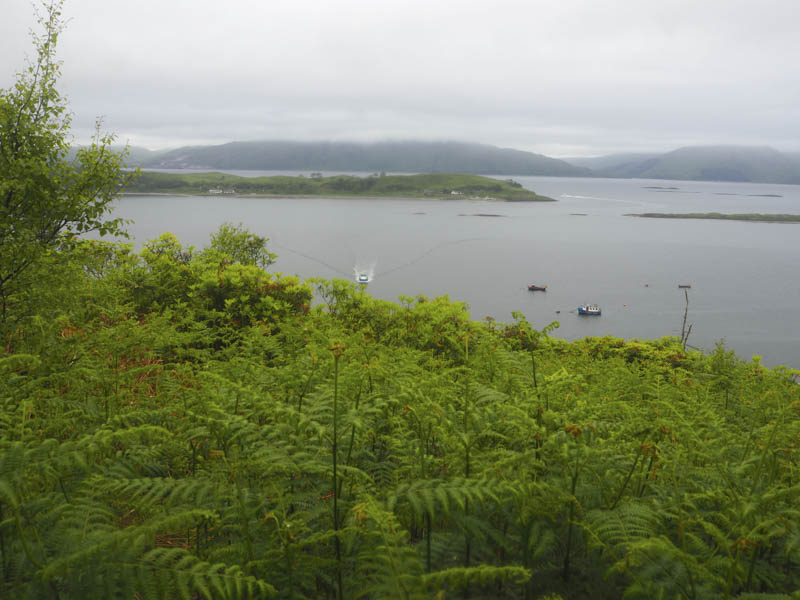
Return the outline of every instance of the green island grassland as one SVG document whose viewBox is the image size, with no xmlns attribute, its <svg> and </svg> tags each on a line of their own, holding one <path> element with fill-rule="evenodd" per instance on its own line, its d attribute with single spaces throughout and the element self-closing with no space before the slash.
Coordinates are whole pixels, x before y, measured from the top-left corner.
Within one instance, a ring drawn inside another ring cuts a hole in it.
<svg viewBox="0 0 800 600">
<path fill-rule="evenodd" d="M 800 215 L 786 214 L 770 214 L 754 213 L 728 214 L 713 212 L 709 213 L 650 213 L 628 214 L 626 216 L 642 217 L 647 218 L 678 219 L 695 219 L 726 220 L 777 223 L 800 223 Z"/>
<path fill-rule="evenodd" d="M 311 177 L 287 176 L 243 177 L 215 172 L 181 174 L 144 171 L 126 190 L 126 194 L 144 194 L 153 193 L 164 194 L 277 196 L 374 197 L 486 198 L 507 201 L 555 201 L 525 188 L 511 179 L 501 180 L 475 175 L 462 174 L 374 175 L 363 177 L 340 175 L 325 177 L 314 173 Z"/>
</svg>

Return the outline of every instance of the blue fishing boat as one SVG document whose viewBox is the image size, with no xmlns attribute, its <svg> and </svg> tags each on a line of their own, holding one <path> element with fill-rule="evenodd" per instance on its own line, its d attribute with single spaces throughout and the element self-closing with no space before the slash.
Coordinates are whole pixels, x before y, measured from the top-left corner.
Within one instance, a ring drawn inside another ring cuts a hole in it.
<svg viewBox="0 0 800 600">
<path fill-rule="evenodd" d="M 578 307 L 578 315 L 597 316 L 601 316 L 601 310 L 599 306 L 595 304 L 585 304 Z"/>
</svg>

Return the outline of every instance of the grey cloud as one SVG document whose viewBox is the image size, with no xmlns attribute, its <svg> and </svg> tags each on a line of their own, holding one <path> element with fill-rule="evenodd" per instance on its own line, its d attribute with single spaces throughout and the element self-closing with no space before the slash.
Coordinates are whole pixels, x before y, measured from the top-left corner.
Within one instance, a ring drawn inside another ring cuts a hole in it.
<svg viewBox="0 0 800 600">
<path fill-rule="evenodd" d="M 70 23 L 60 42 L 64 89 L 71 100 L 77 137 L 86 136 L 98 115 L 104 115 L 107 126 L 135 144 L 163 146 L 242 139 L 455 139 L 496 144 L 555 155 L 670 149 L 681 143 L 769 143 L 783 150 L 800 150 L 800 79 L 790 64 L 800 47 L 794 28 L 798 10 L 796 0 L 623 1 L 565 0 L 559 3 L 502 0 L 497 2 L 456 1 L 234 1 L 223 3 L 143 0 L 137 4 L 103 0 L 71 0 L 64 7 Z M 11 59 L 0 67 L 0 86 L 8 86 L 30 45 L 25 32 L 33 23 L 28 1 L 8 0 L 0 28 L 0 54 Z"/>
</svg>

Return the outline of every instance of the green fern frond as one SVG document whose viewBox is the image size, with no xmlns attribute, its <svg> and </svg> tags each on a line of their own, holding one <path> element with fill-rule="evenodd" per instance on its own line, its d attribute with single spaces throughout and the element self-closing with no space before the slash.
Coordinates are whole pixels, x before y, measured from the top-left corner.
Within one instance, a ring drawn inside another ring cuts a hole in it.
<svg viewBox="0 0 800 600">
<path fill-rule="evenodd" d="M 95 564 L 106 565 L 100 568 L 111 568 L 105 560 L 120 551 L 129 556 L 142 552 L 152 545 L 157 532 L 163 531 L 184 530 L 195 525 L 199 522 L 216 520 L 215 512 L 198 509 L 193 509 L 147 521 L 143 524 L 111 532 L 104 529 L 97 535 L 90 536 L 80 546 L 78 550 L 50 561 L 41 571 L 41 576 L 45 581 L 65 577 L 83 568 L 93 569 Z"/>
<path fill-rule="evenodd" d="M 408 534 L 397 525 L 394 515 L 390 512 L 383 510 L 375 500 L 368 497 L 353 508 L 350 515 L 361 528 L 366 528 L 367 539 L 359 555 L 357 570 L 360 579 L 364 582 L 354 593 L 355 597 L 409 600 L 422 599 L 422 564 L 416 552 L 408 544 Z"/>
<path fill-rule="evenodd" d="M 449 515 L 454 507 L 463 511 L 467 503 L 473 504 L 490 500 L 498 504 L 500 495 L 512 493 L 513 488 L 506 483 L 494 480 L 460 479 L 448 480 L 420 480 L 398 486 L 388 497 L 386 501 L 388 509 L 393 510 L 401 503 L 408 503 L 414 515 L 420 517 L 427 513 L 432 516 L 440 514 Z"/>
<path fill-rule="evenodd" d="M 515 566 L 498 567 L 487 565 L 481 565 L 473 567 L 455 567 L 427 574 L 422 576 L 423 587 L 429 590 L 438 590 L 443 588 L 456 589 L 466 588 L 472 585 L 484 585 L 495 582 L 501 582 L 519 585 L 526 583 L 531 577 L 531 572 L 526 568 Z"/>
<path fill-rule="evenodd" d="M 208 500 L 219 497 L 220 486 L 216 483 L 201 479 L 146 478 L 138 479 L 108 479 L 100 477 L 89 480 L 89 485 L 100 491 L 117 496 L 124 497 L 135 503 L 142 508 L 149 507 L 158 504 L 172 505 L 190 503 L 196 506 L 207 504 Z"/>
<path fill-rule="evenodd" d="M 167 599 L 177 594 L 181 599 L 192 600 L 198 592 L 202 597 L 226 600 L 247 600 L 274 596 L 278 592 L 273 586 L 243 572 L 240 567 L 202 561 L 187 551 L 179 549 L 156 548 L 146 554 L 138 564 L 134 566 L 140 581 L 155 580 L 147 586 L 151 597 Z"/>
<path fill-rule="evenodd" d="M 590 533 L 607 545 L 625 547 L 639 540 L 657 536 L 661 529 L 661 516 L 647 504 L 633 501 L 629 501 L 619 505 L 613 510 L 601 510 L 591 511 L 583 525 Z"/>
</svg>

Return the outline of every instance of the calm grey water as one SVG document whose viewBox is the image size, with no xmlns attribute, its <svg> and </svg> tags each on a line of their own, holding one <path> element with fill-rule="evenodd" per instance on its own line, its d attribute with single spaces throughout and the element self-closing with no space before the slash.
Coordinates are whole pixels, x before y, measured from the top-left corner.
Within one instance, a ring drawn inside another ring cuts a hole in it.
<svg viewBox="0 0 800 600">
<path fill-rule="evenodd" d="M 270 238 L 270 248 L 280 256 L 273 270 L 303 276 L 354 278 L 354 272 L 367 271 L 374 276 L 367 289 L 375 296 L 396 301 L 399 295 L 447 296 L 468 303 L 474 320 L 489 316 L 511 322 L 511 311 L 520 311 L 539 329 L 555 319 L 562 324 L 555 334 L 568 339 L 609 334 L 629 338 L 652 338 L 680 334 L 685 298 L 677 284 L 691 283 L 688 323 L 693 323 L 689 344 L 709 350 L 721 338 L 744 359 L 758 353 L 768 365 L 800 366 L 800 224 L 644 219 L 624 216 L 632 212 L 735 212 L 800 213 L 800 186 L 753 184 L 533 177 L 514 177 L 526 187 L 559 200 L 554 203 L 508 203 L 473 200 L 338 199 L 281 199 L 210 197 L 132 196 L 117 201 L 116 215 L 136 221 L 129 229 L 139 244 L 169 230 L 185 244 L 202 248 L 223 221 L 241 222 L 252 231 Z M 603 317 L 579 317 L 574 310 L 583 302 L 599 303 Z M 549 286 L 546 293 L 526 291 L 529 282 Z M 678 190 L 654 190 L 646 186 L 676 186 Z"/>
</svg>

